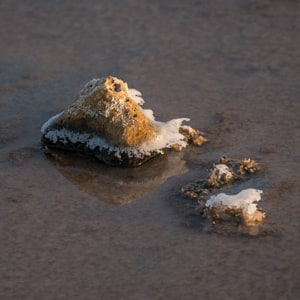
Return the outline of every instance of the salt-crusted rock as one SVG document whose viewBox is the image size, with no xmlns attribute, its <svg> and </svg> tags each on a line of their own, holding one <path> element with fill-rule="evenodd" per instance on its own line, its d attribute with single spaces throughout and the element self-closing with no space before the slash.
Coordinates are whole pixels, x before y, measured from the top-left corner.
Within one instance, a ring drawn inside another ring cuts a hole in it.
<svg viewBox="0 0 300 300">
<path fill-rule="evenodd" d="M 207 140 L 205 137 L 203 137 L 200 131 L 196 130 L 191 127 L 186 125 L 182 125 L 181 127 L 180 125 L 179 131 L 181 134 L 185 136 L 185 141 L 186 141 L 190 144 L 194 145 L 195 146 L 200 146 L 208 141 Z"/>
<path fill-rule="evenodd" d="M 234 174 L 233 172 L 227 165 L 223 164 L 215 164 L 217 165 L 213 165 L 213 167 L 208 176 L 207 182 L 207 186 L 211 188 L 213 188 L 221 186 L 228 183 L 233 180 L 234 176 Z"/>
<path fill-rule="evenodd" d="M 248 173 L 249 174 L 251 174 L 257 172 L 260 168 L 257 162 L 249 158 L 245 158 L 239 162 L 239 167 L 238 174 L 242 176 Z"/>
<path fill-rule="evenodd" d="M 232 159 L 228 159 L 223 155 L 217 164 L 213 165 L 206 179 L 197 180 L 183 186 L 181 190 L 188 198 L 194 201 L 194 209 L 191 213 L 199 215 L 205 220 L 206 227 L 210 227 L 211 231 L 222 233 L 240 233 L 253 235 L 257 235 L 260 231 L 261 223 L 266 216 L 264 212 L 257 208 L 257 203 L 260 199 L 262 191 L 252 188 L 243 190 L 239 193 L 235 195 L 229 195 L 219 192 L 232 188 L 236 189 L 238 185 L 244 186 L 243 181 L 249 178 L 259 170 L 259 164 L 250 158 L 241 160 Z"/>
<path fill-rule="evenodd" d="M 221 220 L 225 221 L 232 220 L 241 221 L 247 226 L 251 226 L 256 224 L 262 221 L 265 217 L 265 213 L 257 208 L 257 204 L 261 199 L 261 195 L 263 191 L 251 188 L 242 191 L 235 195 L 228 195 L 224 193 L 220 193 L 216 195 L 212 195 L 206 202 L 206 214 L 214 220 L 214 222 L 217 220 Z"/>
<path fill-rule="evenodd" d="M 249 158 L 241 160 L 233 159 L 228 159 L 224 156 L 222 156 L 218 163 L 213 164 L 208 175 L 206 179 L 202 179 L 185 185 L 180 189 L 184 194 L 190 198 L 199 202 L 207 201 L 209 195 L 216 191 L 218 189 L 227 187 L 231 184 L 236 181 L 244 180 L 255 173 L 260 169 L 259 164 L 255 161 Z"/>
<path fill-rule="evenodd" d="M 189 135 L 180 132 L 182 122 L 190 120 L 185 118 L 179 119 L 175 119 L 165 123 L 155 121 L 152 110 L 143 110 L 141 106 L 144 102 L 141 97 L 141 93 L 133 89 L 129 89 L 126 83 L 119 79 L 111 76 L 101 79 L 94 79 L 87 83 L 75 102 L 69 106 L 66 110 L 61 113 L 50 118 L 41 128 L 42 134 L 42 142 L 49 147 L 53 147 L 81 152 L 92 155 L 105 162 L 113 165 L 136 166 L 141 164 L 152 157 L 163 153 L 163 149 L 168 148 L 182 149 L 192 140 L 200 139 L 200 134 L 194 130 L 194 138 Z"/>
</svg>

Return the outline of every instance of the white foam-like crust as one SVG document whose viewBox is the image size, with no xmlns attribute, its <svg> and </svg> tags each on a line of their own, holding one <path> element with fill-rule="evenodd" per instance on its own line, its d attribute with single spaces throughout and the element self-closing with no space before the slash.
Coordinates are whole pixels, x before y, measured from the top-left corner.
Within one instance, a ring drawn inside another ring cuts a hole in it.
<svg viewBox="0 0 300 300">
<path fill-rule="evenodd" d="M 52 124 L 63 112 L 59 113 L 55 115 L 50 118 L 42 125 L 41 129 L 40 129 L 42 134 L 45 134 L 47 130 Z"/>
<path fill-rule="evenodd" d="M 242 209 L 244 214 L 251 215 L 257 212 L 258 208 L 257 207 L 257 202 L 261 200 L 261 195 L 264 191 L 252 188 L 242 190 L 242 191 L 235 195 L 229 195 L 222 193 L 212 196 L 208 199 L 206 203 L 206 207 L 210 208 L 215 207 L 222 205 L 232 209 Z"/>
<path fill-rule="evenodd" d="M 142 105 L 144 104 L 144 98 L 143 100 L 141 92 L 135 89 L 131 88 L 129 88 L 128 91 L 129 94 L 134 101 L 141 106 Z"/>
<path fill-rule="evenodd" d="M 102 137 L 88 134 L 89 133 L 83 133 L 71 131 L 65 128 L 59 129 L 49 129 L 53 123 L 63 112 L 60 113 L 52 117 L 41 126 L 41 131 L 45 138 L 46 138 L 55 144 L 58 142 L 66 144 L 69 143 L 79 143 L 83 144 L 88 148 L 92 150 L 96 149 L 98 147 L 112 153 L 117 157 L 121 157 L 121 153 L 125 153 L 130 157 L 141 157 L 155 153 L 163 153 L 163 149 L 170 148 L 176 144 L 179 148 L 183 148 L 187 146 L 187 142 L 184 140 L 184 136 L 178 131 L 183 121 L 189 121 L 189 118 L 184 118 L 174 119 L 167 122 L 161 122 L 155 121 L 152 109 L 142 109 L 143 113 L 159 128 L 157 135 L 151 140 L 135 147 L 119 147 L 112 145 Z M 140 92 L 134 89 L 128 89 L 131 97 L 141 106 L 144 102 Z M 97 87 L 99 80 L 94 79 L 89 83 L 88 83 L 81 93 L 86 95 L 86 88 L 90 89 L 94 91 Z M 78 101 L 82 100 L 80 96 Z M 92 92 L 88 91 L 88 95 Z"/>
</svg>

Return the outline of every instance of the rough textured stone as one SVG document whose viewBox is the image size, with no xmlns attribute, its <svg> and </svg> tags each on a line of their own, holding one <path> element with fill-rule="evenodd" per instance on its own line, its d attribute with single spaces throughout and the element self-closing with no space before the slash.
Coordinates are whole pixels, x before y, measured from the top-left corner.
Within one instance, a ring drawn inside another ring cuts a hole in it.
<svg viewBox="0 0 300 300">
<path fill-rule="evenodd" d="M 81 92 L 77 100 L 58 117 L 54 128 L 66 128 L 70 130 L 79 130 L 83 132 L 89 132 L 109 140 L 111 144 L 126 147 L 130 147 L 138 145 L 145 141 L 154 137 L 157 131 L 156 126 L 145 116 L 140 107 L 131 97 L 128 92 L 128 87 L 126 83 L 114 77 L 110 76 L 102 79 L 95 79 L 89 82 Z"/>
<path fill-rule="evenodd" d="M 74 103 L 67 108 L 61 113 L 49 119 L 42 127 L 42 141 L 46 146 L 81 152 L 92 155 L 106 163 L 112 165 L 135 166 L 139 165 L 151 158 L 162 153 L 165 148 L 180 150 L 188 144 L 199 145 L 206 141 L 199 132 L 186 125 L 182 126 L 182 122 L 189 119 L 175 119 L 165 123 L 155 121 L 152 110 L 143 110 L 141 106 L 144 102 L 139 91 L 132 89 L 128 89 L 127 83 L 115 77 L 110 76 L 100 79 L 94 79 L 87 83 Z"/>
</svg>

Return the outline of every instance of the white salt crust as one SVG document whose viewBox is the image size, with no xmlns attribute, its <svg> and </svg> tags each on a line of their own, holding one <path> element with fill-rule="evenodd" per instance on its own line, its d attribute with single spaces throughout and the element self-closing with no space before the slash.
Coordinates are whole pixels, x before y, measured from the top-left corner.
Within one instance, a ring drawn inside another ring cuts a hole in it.
<svg viewBox="0 0 300 300">
<path fill-rule="evenodd" d="M 159 153 L 163 153 L 163 148 L 171 148 L 174 144 L 178 145 L 180 149 L 187 146 L 187 142 L 184 141 L 184 136 L 178 132 L 183 121 L 190 121 L 186 118 L 174 119 L 167 122 L 161 122 L 155 121 L 152 109 L 142 109 L 143 112 L 159 129 L 155 138 L 136 147 L 118 147 L 114 145 L 110 145 L 108 141 L 99 136 L 91 135 L 87 133 L 74 132 L 67 129 L 51 130 L 49 128 L 53 123 L 63 112 L 51 117 L 48 121 L 44 123 L 41 129 L 42 134 L 53 143 L 80 143 L 85 144 L 86 147 L 92 150 L 98 147 L 114 154 L 116 157 L 121 158 L 121 153 L 125 153 L 130 157 L 136 157 L 141 158 L 154 152 Z M 79 98 L 76 103 L 76 106 L 81 105 L 84 99 L 101 86 L 98 86 L 100 79 L 94 79 L 86 84 L 84 88 L 81 92 Z M 134 101 L 139 105 L 143 105 L 144 101 L 140 92 L 134 89 L 128 89 L 129 94 Z M 97 112 L 94 113 L 96 116 Z"/>
<path fill-rule="evenodd" d="M 143 100 L 141 92 L 135 89 L 131 88 L 129 88 L 128 91 L 129 94 L 134 101 L 141 106 L 142 105 L 144 104 L 144 100 Z"/>
<path fill-rule="evenodd" d="M 233 176 L 233 175 L 228 166 L 224 164 L 216 164 L 213 170 L 214 175 L 217 175 L 217 179 L 220 180 L 224 175 L 227 179 L 231 179 Z"/>
<path fill-rule="evenodd" d="M 212 196 L 207 201 L 205 206 L 209 208 L 221 206 L 225 206 L 231 209 L 241 209 L 245 215 L 253 215 L 258 211 L 257 204 L 261 199 L 262 190 L 251 188 L 242 190 L 242 191 L 235 195 L 229 195 L 222 193 Z"/>
</svg>

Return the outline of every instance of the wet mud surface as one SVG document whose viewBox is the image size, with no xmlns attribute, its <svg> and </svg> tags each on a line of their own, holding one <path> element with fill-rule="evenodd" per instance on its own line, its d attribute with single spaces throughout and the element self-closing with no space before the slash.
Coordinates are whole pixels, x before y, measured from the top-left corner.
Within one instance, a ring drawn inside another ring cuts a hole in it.
<svg viewBox="0 0 300 300">
<path fill-rule="evenodd" d="M 300 7 L 298 1 L 217 1 L 213 3 L 201 1 L 88 1 L 10 1 L 0 2 L 0 237 L 0 299 L 178 299 L 297 299 L 299 294 L 299 226 L 300 96 L 299 76 L 300 72 Z M 190 126 L 204 132 L 209 142 L 201 147 L 190 147 L 182 153 L 148 162 L 139 169 L 112 169 L 85 159 L 62 154 L 52 157 L 45 155 L 40 146 L 40 126 L 50 117 L 71 103 L 84 83 L 91 79 L 108 75 L 120 77 L 142 92 L 146 108 L 152 108 L 158 120 L 164 121 L 183 116 L 191 119 Z M 264 235 L 250 236 L 211 231 L 203 226 L 203 221 L 193 214 L 192 205 L 180 191 L 182 186 L 206 176 L 209 166 L 225 153 L 228 157 L 251 157 L 261 165 L 260 175 L 232 189 L 253 187 L 264 190 L 261 203 L 266 215 Z"/>
</svg>

